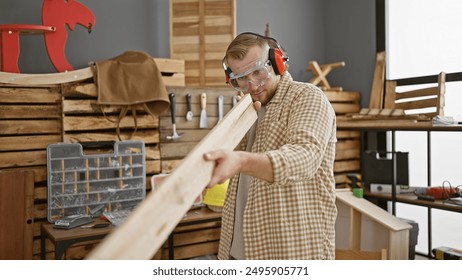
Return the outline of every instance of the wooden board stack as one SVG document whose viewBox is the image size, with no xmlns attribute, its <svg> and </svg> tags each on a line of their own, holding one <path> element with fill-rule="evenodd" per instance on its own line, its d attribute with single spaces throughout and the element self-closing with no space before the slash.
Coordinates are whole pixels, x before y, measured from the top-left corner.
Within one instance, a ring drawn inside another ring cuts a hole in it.
<svg viewBox="0 0 462 280">
<path fill-rule="evenodd" d="M 347 174 L 360 172 L 360 133 L 357 131 L 350 131 L 340 130 L 336 132 L 338 141 L 336 147 L 336 155 L 334 165 L 334 172 L 336 184 L 338 188 L 346 187 L 348 181 Z M 360 93 L 352 91 L 338 91 L 326 90 L 324 91 L 336 112 L 337 120 L 344 118 L 348 114 L 360 112 Z"/>
<path fill-rule="evenodd" d="M 93 82 L 93 74 L 90 68 L 85 68 L 80 70 L 53 74 L 17 74 L 0 72 L 0 171 L 32 171 L 34 175 L 34 203 L 33 216 L 34 220 L 33 231 L 34 238 L 33 245 L 33 258 L 39 258 L 40 252 L 40 227 L 42 223 L 46 223 L 47 211 L 47 182 L 46 149 L 49 144 L 63 142 L 114 141 L 118 140 L 115 132 L 116 124 L 108 120 L 94 105 L 97 98 L 96 87 Z M 150 176 L 161 172 L 161 166 L 159 146 L 159 120 L 141 112 L 138 116 L 138 130 L 133 139 L 146 141 L 146 182 L 150 181 Z M 184 86 L 184 61 L 169 59 L 156 59 L 155 60 L 163 76 L 165 86 Z M 121 132 L 123 140 L 133 132 L 133 117 L 129 114 L 121 122 L 122 128 Z M 55 250 L 51 243 L 46 245 L 50 255 Z M 108 152 L 103 150 L 89 150 L 88 153 Z M 76 255 L 85 254 L 74 249 Z M 108 109 L 110 118 L 113 113 Z M 79 250 L 86 250 L 83 245 Z"/>
</svg>

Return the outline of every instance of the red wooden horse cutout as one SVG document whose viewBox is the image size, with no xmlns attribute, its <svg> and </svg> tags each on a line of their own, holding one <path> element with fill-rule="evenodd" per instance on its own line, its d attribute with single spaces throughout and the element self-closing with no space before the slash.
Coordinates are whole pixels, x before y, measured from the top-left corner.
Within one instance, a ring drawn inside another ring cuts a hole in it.
<svg viewBox="0 0 462 280">
<path fill-rule="evenodd" d="M 81 25 L 91 31 L 95 23 L 95 18 L 92 12 L 84 5 L 74 0 L 44 0 L 42 7 L 42 25 L 13 24 L 7 25 L 0 25 L 1 60 L 2 71 L 9 72 L 18 73 L 19 71 L 17 64 L 19 56 L 19 33 L 43 33 L 44 35 L 47 53 L 55 69 L 59 72 L 74 70 L 67 60 L 65 53 L 65 49 L 67 38 L 67 33 L 66 24 L 72 32 L 77 24 Z"/>
</svg>

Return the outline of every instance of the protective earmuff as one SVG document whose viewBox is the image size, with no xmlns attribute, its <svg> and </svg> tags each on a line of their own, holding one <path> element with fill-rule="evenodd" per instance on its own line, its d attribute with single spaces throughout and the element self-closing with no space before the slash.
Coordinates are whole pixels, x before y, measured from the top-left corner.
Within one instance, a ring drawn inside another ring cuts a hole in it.
<svg viewBox="0 0 462 280">
<path fill-rule="evenodd" d="M 271 37 L 264 36 L 257 33 L 249 32 L 245 32 L 238 35 L 237 37 L 245 34 L 249 34 L 257 36 L 262 38 L 269 42 L 270 41 L 274 42 L 277 47 L 270 47 L 269 51 L 268 58 L 274 71 L 276 75 L 280 75 L 284 72 L 285 66 L 285 62 L 289 61 L 289 57 L 282 51 L 280 46 L 277 40 Z M 233 71 L 225 64 L 226 55 L 222 61 L 223 68 L 225 72 L 226 79 L 226 83 L 229 83 L 230 75 Z"/>
<path fill-rule="evenodd" d="M 269 53 L 269 60 L 276 75 L 281 75 L 283 72 L 285 67 L 285 63 L 288 59 L 283 55 L 282 51 L 278 48 L 270 48 Z"/>
</svg>

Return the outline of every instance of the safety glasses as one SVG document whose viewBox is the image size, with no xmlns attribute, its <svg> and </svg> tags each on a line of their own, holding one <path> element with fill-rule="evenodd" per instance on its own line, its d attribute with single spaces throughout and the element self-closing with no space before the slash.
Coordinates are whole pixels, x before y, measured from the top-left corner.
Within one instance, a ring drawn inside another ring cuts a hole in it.
<svg viewBox="0 0 462 280">
<path fill-rule="evenodd" d="M 251 84 L 257 87 L 263 86 L 271 74 L 268 68 L 271 64 L 269 60 L 265 62 L 258 60 L 255 66 L 248 70 L 242 73 L 237 74 L 233 73 L 230 73 L 229 78 L 229 82 L 232 87 L 237 90 L 246 93 L 249 91 Z"/>
</svg>

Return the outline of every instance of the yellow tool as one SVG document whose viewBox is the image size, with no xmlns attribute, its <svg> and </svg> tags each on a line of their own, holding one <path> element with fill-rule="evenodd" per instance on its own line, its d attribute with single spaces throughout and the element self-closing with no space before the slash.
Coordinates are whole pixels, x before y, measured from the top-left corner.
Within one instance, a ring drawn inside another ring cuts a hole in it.
<svg viewBox="0 0 462 280">
<path fill-rule="evenodd" d="M 219 212 L 221 211 L 224 204 L 224 202 L 229 182 L 229 179 L 224 182 L 225 183 L 219 184 L 218 184 L 208 189 L 207 189 L 202 202 L 205 204 L 212 210 Z"/>
</svg>

